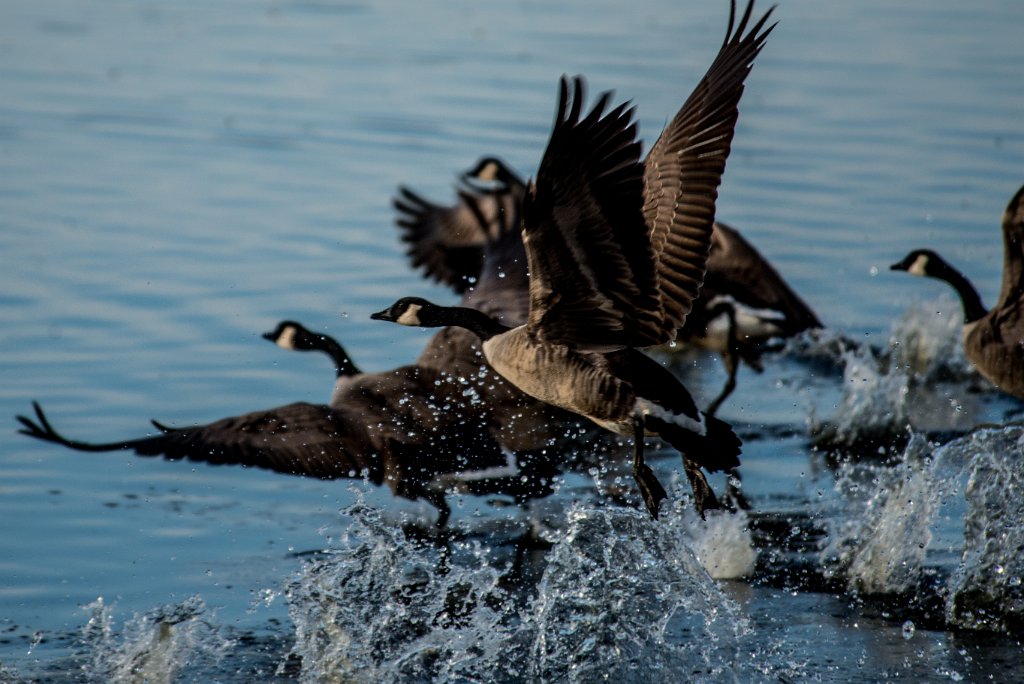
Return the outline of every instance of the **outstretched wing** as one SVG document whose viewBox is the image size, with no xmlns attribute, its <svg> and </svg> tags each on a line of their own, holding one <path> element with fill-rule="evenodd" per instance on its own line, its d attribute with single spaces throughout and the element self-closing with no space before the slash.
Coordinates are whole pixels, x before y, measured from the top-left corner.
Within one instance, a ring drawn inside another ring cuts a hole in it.
<svg viewBox="0 0 1024 684">
<path fill-rule="evenodd" d="M 693 92 L 650 150 L 644 165 L 644 215 L 657 265 L 657 277 L 667 326 L 677 330 L 682 324 L 702 286 L 711 239 L 717 193 L 731 145 L 745 79 L 774 25 L 764 28 L 773 7 L 747 31 L 754 4 L 751 0 L 734 33 L 735 5 L 733 1 L 726 38 L 716 58 Z"/>
<path fill-rule="evenodd" d="M 230 464 L 263 468 L 282 473 L 328 479 L 366 477 L 379 485 L 383 477 L 382 456 L 373 449 L 363 424 L 356 416 L 347 416 L 344 410 L 306 403 L 296 403 L 265 411 L 259 411 L 187 428 L 170 428 L 154 421 L 161 434 L 136 439 L 105 443 L 93 443 L 67 439 L 54 430 L 39 404 L 34 402 L 37 422 L 23 416 L 16 417 L 24 426 L 21 433 L 80 451 L 101 451 L 132 450 L 142 456 L 161 456 L 169 460 L 187 460 L 218 465 Z"/>
<path fill-rule="evenodd" d="M 572 80 L 573 92 L 570 100 L 570 80 L 562 77 L 555 124 L 536 179 L 523 201 L 523 240 L 527 251 L 530 276 L 530 298 L 529 329 L 538 339 L 581 349 L 603 351 L 629 346 L 646 346 L 660 341 L 662 313 L 652 255 L 642 215 L 642 169 L 632 109 L 622 104 L 605 113 L 611 93 L 602 94 L 587 116 L 581 119 L 585 83 L 580 76 Z"/>
</svg>

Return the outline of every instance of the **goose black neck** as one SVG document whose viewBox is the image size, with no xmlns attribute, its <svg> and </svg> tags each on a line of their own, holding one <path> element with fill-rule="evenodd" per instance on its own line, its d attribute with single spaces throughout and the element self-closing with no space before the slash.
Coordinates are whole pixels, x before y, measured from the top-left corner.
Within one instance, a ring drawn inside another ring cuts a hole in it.
<svg viewBox="0 0 1024 684">
<path fill-rule="evenodd" d="M 360 373 L 360 371 L 349 357 L 345 350 L 339 343 L 329 336 L 319 336 L 318 345 L 320 349 L 331 357 L 336 369 L 337 378 L 351 376 Z"/>
<path fill-rule="evenodd" d="M 977 291 L 967 278 L 954 268 L 946 264 L 942 264 L 942 268 L 928 274 L 947 282 L 956 290 L 962 301 L 964 313 L 964 323 L 969 324 L 985 316 L 987 312 Z"/>
<path fill-rule="evenodd" d="M 512 329 L 497 321 L 488 315 L 475 309 L 464 307 L 448 307 L 439 310 L 439 318 L 443 324 L 465 328 L 476 335 L 482 342 Z"/>
</svg>

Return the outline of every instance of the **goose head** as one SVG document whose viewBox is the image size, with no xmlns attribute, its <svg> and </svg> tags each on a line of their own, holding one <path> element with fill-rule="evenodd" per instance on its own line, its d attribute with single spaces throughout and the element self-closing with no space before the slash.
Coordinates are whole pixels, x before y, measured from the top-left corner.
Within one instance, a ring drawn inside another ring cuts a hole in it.
<svg viewBox="0 0 1024 684">
<path fill-rule="evenodd" d="M 517 174 L 511 170 L 505 162 L 495 157 L 482 157 L 476 165 L 463 174 L 463 179 L 471 184 L 478 184 L 489 185 L 503 190 L 523 183 Z"/>
<path fill-rule="evenodd" d="M 889 270 L 904 271 L 912 275 L 921 276 L 928 276 L 946 280 L 952 267 L 934 251 L 926 249 L 917 249 L 911 251 L 900 261 L 891 265 Z"/>
<path fill-rule="evenodd" d="M 371 319 L 392 322 L 407 326 L 422 327 L 438 327 L 448 325 L 442 314 L 442 308 L 424 299 L 417 297 L 403 297 L 384 310 L 371 314 Z"/>
<path fill-rule="evenodd" d="M 294 321 L 286 320 L 280 322 L 273 331 L 263 333 L 262 337 L 287 350 L 313 350 L 320 349 L 320 336 L 316 335 L 300 324 Z"/>
</svg>

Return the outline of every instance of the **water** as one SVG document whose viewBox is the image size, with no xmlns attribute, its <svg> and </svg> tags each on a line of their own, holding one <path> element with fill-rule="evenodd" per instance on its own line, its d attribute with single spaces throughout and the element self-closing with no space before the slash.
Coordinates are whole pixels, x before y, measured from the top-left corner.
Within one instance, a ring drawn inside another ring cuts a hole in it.
<svg viewBox="0 0 1024 684">
<path fill-rule="evenodd" d="M 1001 270 L 1000 212 L 1024 178 L 1022 5 L 1016 2 L 829 3 L 793 0 L 776 10 L 780 23 L 751 75 L 719 204 L 719 216 L 744 231 L 818 312 L 832 332 L 873 348 L 837 358 L 823 342 L 771 360 L 761 376 L 741 369 L 738 391 L 721 410 L 744 436 L 744 487 L 755 508 L 748 520 L 697 522 L 672 486 L 673 512 L 658 526 L 599 497 L 589 473 L 567 473 L 559 493 L 524 512 L 471 496 L 456 500 L 451 549 L 418 545 L 397 531 L 401 521 L 430 520 L 430 509 L 359 483 L 306 481 L 258 471 L 66 451 L 5 431 L 0 439 L 0 679 L 66 681 L 283 681 L 334 678 L 509 680 L 528 678 L 741 681 L 1011 680 L 1021 667 L 1020 434 L 1017 427 L 987 429 L 938 446 L 979 424 L 1020 419 L 1022 405 L 988 390 L 956 354 L 956 304 L 940 284 L 890 273 L 886 267 L 913 247 L 932 246 L 964 270 L 991 304 Z M 559 74 L 576 73 L 637 103 L 642 135 L 650 142 L 710 61 L 725 29 L 726 3 L 453 3 L 427 7 L 411 2 L 11 2 L 0 7 L 0 310 L 0 414 L 26 413 L 36 398 L 68 436 L 102 441 L 145 434 L 150 416 L 179 426 L 330 395 L 327 361 L 288 356 L 257 337 L 285 316 L 339 336 L 365 370 L 387 369 L 414 359 L 428 334 L 372 323 L 367 316 L 402 292 L 451 300 L 405 268 L 388 201 L 400 182 L 439 199 L 448 198 L 455 174 L 485 153 L 500 154 L 526 175 L 534 172 L 550 126 Z M 711 400 L 723 380 L 719 361 L 696 353 L 672 361 L 702 402 Z M 515 551 L 527 519 L 552 547 Z M 654 463 L 666 483 L 678 467 L 668 453 Z"/>
</svg>

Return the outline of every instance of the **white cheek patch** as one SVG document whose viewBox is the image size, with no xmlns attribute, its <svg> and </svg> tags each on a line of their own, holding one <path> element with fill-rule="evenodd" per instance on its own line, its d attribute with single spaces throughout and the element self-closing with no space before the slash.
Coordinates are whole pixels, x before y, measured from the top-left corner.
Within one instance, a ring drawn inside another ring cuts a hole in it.
<svg viewBox="0 0 1024 684">
<path fill-rule="evenodd" d="M 409 326 L 420 326 L 420 320 L 418 314 L 422 307 L 418 304 L 410 304 L 396 320 L 398 324 Z"/>
<path fill-rule="evenodd" d="M 287 326 L 274 342 L 280 347 L 287 350 L 295 350 L 295 345 L 294 343 L 297 330 L 293 326 Z"/>
<path fill-rule="evenodd" d="M 498 165 L 492 162 L 484 166 L 477 175 L 477 178 L 482 181 L 496 181 L 498 170 Z"/>
<path fill-rule="evenodd" d="M 908 273 L 918 276 L 927 276 L 926 270 L 929 260 L 927 256 L 923 255 L 919 255 L 907 270 Z"/>
</svg>

